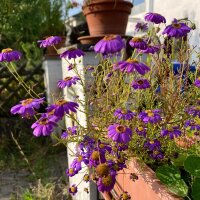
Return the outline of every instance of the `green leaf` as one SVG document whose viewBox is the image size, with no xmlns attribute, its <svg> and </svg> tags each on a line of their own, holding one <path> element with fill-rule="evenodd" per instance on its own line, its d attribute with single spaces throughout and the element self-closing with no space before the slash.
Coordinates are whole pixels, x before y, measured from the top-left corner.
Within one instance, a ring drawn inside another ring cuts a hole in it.
<svg viewBox="0 0 200 200">
<path fill-rule="evenodd" d="M 190 156 L 185 160 L 184 165 L 185 170 L 187 171 L 194 176 L 200 177 L 200 157 L 192 155 L 193 156 Z"/>
<path fill-rule="evenodd" d="M 172 160 L 172 164 L 175 166 L 183 166 L 184 164 L 184 162 L 187 158 L 187 154 L 180 154 L 178 158 L 174 159 L 176 158 L 170 159 Z"/>
<path fill-rule="evenodd" d="M 196 178 L 192 186 L 192 196 L 194 200 L 199 200 L 200 198 L 200 178 Z"/>
<path fill-rule="evenodd" d="M 169 190 L 173 193 L 179 196 L 183 197 L 187 196 L 188 191 L 188 187 L 186 183 L 185 184 L 184 180 L 180 179 L 182 180 L 177 180 L 176 182 L 169 186 L 168 187 Z"/>
<path fill-rule="evenodd" d="M 177 167 L 173 166 L 163 165 L 165 166 L 161 166 L 156 170 L 156 174 L 157 176 L 163 184 L 165 184 L 171 192 L 179 196 L 184 197 L 187 195 L 188 191 L 188 187 L 184 181 L 185 180 L 181 179 L 181 175 L 179 169 Z"/>
</svg>

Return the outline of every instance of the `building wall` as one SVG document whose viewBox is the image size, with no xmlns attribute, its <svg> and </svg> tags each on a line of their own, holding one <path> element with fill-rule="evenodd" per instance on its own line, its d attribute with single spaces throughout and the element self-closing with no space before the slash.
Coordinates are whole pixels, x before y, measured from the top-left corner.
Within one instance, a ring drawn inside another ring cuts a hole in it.
<svg viewBox="0 0 200 200">
<path fill-rule="evenodd" d="M 168 24 L 170 24 L 173 19 L 176 18 L 178 19 L 187 18 L 189 19 L 196 24 L 196 30 L 191 32 L 190 37 L 190 42 L 191 46 L 195 46 L 199 47 L 200 45 L 200 0 L 178 0 L 180 1 L 174 0 L 145 0 L 145 2 L 134 7 L 132 11 L 132 13 L 129 18 L 129 22 L 128 22 L 126 34 L 132 36 L 136 34 L 134 31 L 135 25 L 138 21 L 143 21 L 144 17 L 144 15 L 148 12 L 155 12 L 161 14 L 166 17 L 167 23 Z"/>
</svg>

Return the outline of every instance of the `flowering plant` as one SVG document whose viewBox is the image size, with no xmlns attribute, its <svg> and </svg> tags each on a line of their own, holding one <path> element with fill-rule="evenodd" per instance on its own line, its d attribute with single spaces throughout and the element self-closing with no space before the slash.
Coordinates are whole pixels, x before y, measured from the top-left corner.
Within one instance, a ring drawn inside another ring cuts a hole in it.
<svg viewBox="0 0 200 200">
<path fill-rule="evenodd" d="M 187 37 L 192 31 L 193 26 L 188 21 L 176 19 L 161 32 L 159 26 L 166 23 L 166 19 L 161 14 L 149 13 L 144 17 L 149 26 L 143 26 L 147 32 L 143 37 L 133 37 L 128 44 L 132 49 L 131 55 L 124 56 L 125 42 L 119 35 L 107 35 L 95 45 L 94 50 L 99 56 L 100 62 L 98 66 L 85 67 L 83 72 L 79 68 L 79 58 L 85 55 L 81 49 L 70 48 L 60 54 L 61 59 L 66 59 L 69 64 L 68 69 L 73 75 L 58 81 L 58 88 L 66 88 L 74 97 L 73 102 L 62 96 L 51 105 L 47 105 L 45 113 L 39 113 L 40 104 L 45 104 L 45 99 L 37 95 L 18 75 L 12 62 L 20 59 L 21 53 L 8 49 L 3 50 L 0 56 L 0 61 L 5 63 L 8 69 L 28 92 L 31 98 L 22 101 L 17 105 L 11 108 L 11 113 L 18 114 L 27 119 L 35 117 L 36 121 L 31 127 L 35 136 L 47 136 L 53 134 L 55 128 L 64 117 L 72 118 L 74 125 L 65 128 L 61 136 L 56 136 L 58 142 L 66 145 L 76 142 L 76 151 L 72 152 L 74 159 L 65 173 L 71 178 L 81 171 L 84 166 L 88 166 L 80 182 L 95 181 L 100 192 L 108 192 L 112 190 L 116 181 L 117 172 L 127 167 L 127 161 L 134 157 L 157 169 L 157 176 L 175 193 L 183 197 L 188 196 L 188 186 L 196 188 L 199 183 L 199 170 L 200 150 L 199 146 L 200 114 L 200 107 L 199 94 L 200 80 L 198 76 L 198 61 L 194 61 L 195 66 L 189 65 L 192 54 L 198 56 L 196 49 L 189 46 Z M 39 41 L 41 47 L 52 46 L 60 42 L 60 37 L 52 36 L 44 40 Z M 180 172 L 177 166 L 184 166 L 185 173 L 189 173 L 193 177 L 188 185 L 181 177 Z M 86 125 L 81 124 L 76 117 L 77 112 L 83 113 L 86 118 Z M 78 191 L 78 185 L 73 184 L 68 190 L 74 196 Z M 85 98 L 80 98 L 81 93 L 76 93 L 76 87 L 81 87 L 84 92 Z M 131 199 L 130 195 L 123 190 L 120 199 Z M 84 74 L 92 74 L 89 81 L 83 80 Z M 141 26 L 137 25 L 135 30 L 140 30 Z M 175 66 L 174 61 L 179 61 Z M 191 165 L 191 161 L 196 164 Z M 197 194 L 193 192 L 193 197 Z"/>
</svg>

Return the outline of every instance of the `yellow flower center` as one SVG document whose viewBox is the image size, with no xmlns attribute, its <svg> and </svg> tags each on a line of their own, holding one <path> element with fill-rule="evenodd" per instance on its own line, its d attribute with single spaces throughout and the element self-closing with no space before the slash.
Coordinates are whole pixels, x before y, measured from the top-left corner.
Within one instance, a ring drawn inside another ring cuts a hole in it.
<svg viewBox="0 0 200 200">
<path fill-rule="evenodd" d="M 173 27 L 177 29 L 181 28 L 181 24 L 177 23 L 175 23 L 171 25 L 173 26 Z"/>
<path fill-rule="evenodd" d="M 144 40 L 142 38 L 138 37 L 133 37 L 132 40 L 134 42 L 142 42 Z"/>
<path fill-rule="evenodd" d="M 45 118 L 41 120 L 40 119 L 39 124 L 44 125 L 48 123 L 48 118 Z"/>
<path fill-rule="evenodd" d="M 108 175 L 109 173 L 109 168 L 107 164 L 103 163 L 104 164 L 99 164 L 96 168 L 96 172 L 98 176 L 102 177 Z"/>
<path fill-rule="evenodd" d="M 89 175 L 87 174 L 85 174 L 83 178 L 84 181 L 89 181 Z"/>
<path fill-rule="evenodd" d="M 91 156 L 93 160 L 99 160 L 99 156 L 100 156 L 98 151 L 93 151 L 92 155 Z"/>
<path fill-rule="evenodd" d="M 120 125 L 116 127 L 116 131 L 119 133 L 123 133 L 126 132 L 126 127 L 122 125 Z"/>
<path fill-rule="evenodd" d="M 154 114 L 151 110 L 147 110 L 145 111 L 148 115 L 148 117 L 153 117 L 154 115 Z"/>
<path fill-rule="evenodd" d="M 122 200 L 128 200 L 129 199 L 129 195 L 128 194 L 124 192 L 122 195 Z"/>
<path fill-rule="evenodd" d="M 140 126 L 139 128 L 138 126 L 138 131 L 143 131 L 144 129 L 144 128 Z"/>
<path fill-rule="evenodd" d="M 72 77 L 68 77 L 64 78 L 64 81 L 68 81 L 72 79 Z"/>
<path fill-rule="evenodd" d="M 71 169 L 70 167 L 69 172 L 70 175 L 74 173 L 74 169 L 72 167 Z"/>
<path fill-rule="evenodd" d="M 136 82 L 140 85 L 141 85 L 145 82 L 143 80 L 139 80 Z"/>
<path fill-rule="evenodd" d="M 57 100 L 55 103 L 56 105 L 61 106 L 68 103 L 66 100 L 60 99 L 62 100 Z"/>
<path fill-rule="evenodd" d="M 106 35 L 103 39 L 103 40 L 108 41 L 112 40 L 116 38 L 116 35 Z"/>
<path fill-rule="evenodd" d="M 104 144 L 100 144 L 99 147 L 100 148 L 102 149 L 106 146 Z"/>
<path fill-rule="evenodd" d="M 109 175 L 107 176 L 102 178 L 102 181 L 103 185 L 108 186 L 110 186 L 112 184 L 112 180 L 113 180 L 111 175 Z"/>
<path fill-rule="evenodd" d="M 77 187 L 72 186 L 70 189 L 72 193 L 75 193 L 77 189 L 75 188 Z"/>
<path fill-rule="evenodd" d="M 200 80 L 200 77 L 198 77 L 198 80 Z"/>
<path fill-rule="evenodd" d="M 8 53 L 14 51 L 10 48 L 5 48 L 7 49 L 3 49 L 2 52 L 3 53 Z"/>
<path fill-rule="evenodd" d="M 83 156 L 79 156 L 77 160 L 80 162 L 83 160 Z"/>
<path fill-rule="evenodd" d="M 130 58 L 126 60 L 126 62 L 131 63 L 138 63 L 138 60 Z"/>
<path fill-rule="evenodd" d="M 33 102 L 33 99 L 30 98 L 22 101 L 22 105 L 25 106 Z"/>
</svg>

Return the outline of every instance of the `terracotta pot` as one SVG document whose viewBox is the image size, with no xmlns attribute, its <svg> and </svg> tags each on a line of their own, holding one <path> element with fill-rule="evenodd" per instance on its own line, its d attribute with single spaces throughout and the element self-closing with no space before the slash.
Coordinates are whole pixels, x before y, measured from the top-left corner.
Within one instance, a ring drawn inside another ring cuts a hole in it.
<svg viewBox="0 0 200 200">
<path fill-rule="evenodd" d="M 47 47 L 45 54 L 45 56 L 49 57 L 53 57 L 58 56 L 58 55 L 54 47 L 52 46 L 48 46 L 50 47 Z M 55 45 L 56 49 L 59 49 L 65 46 L 66 36 L 59 36 L 62 38 L 61 42 Z"/>
<path fill-rule="evenodd" d="M 82 7 L 83 11 L 84 16 L 85 15 L 91 37 L 92 36 L 109 34 L 113 34 L 124 35 L 125 33 L 129 15 L 133 6 L 133 4 L 127 1 L 121 0 L 91 0 L 88 5 L 86 5 Z"/>
<path fill-rule="evenodd" d="M 128 163 L 128 168 L 123 170 L 118 173 L 117 178 L 117 182 L 112 192 L 115 196 L 117 193 L 118 197 L 119 197 L 122 192 L 126 191 L 131 195 L 131 199 L 144 200 L 180 200 L 182 199 L 170 193 L 166 187 L 157 179 L 155 173 L 148 167 L 144 164 L 143 166 L 134 159 Z M 138 180 L 134 181 L 130 179 L 130 173 L 134 173 L 138 176 Z"/>
</svg>

